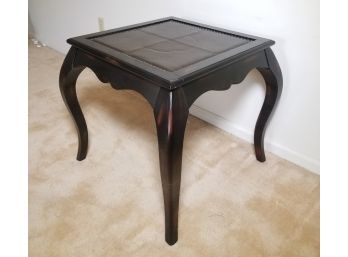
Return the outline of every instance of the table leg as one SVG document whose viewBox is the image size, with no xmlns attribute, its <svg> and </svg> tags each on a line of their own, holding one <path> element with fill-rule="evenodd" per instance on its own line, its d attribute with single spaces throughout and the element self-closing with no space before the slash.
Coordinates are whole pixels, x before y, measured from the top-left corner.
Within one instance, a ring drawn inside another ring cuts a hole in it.
<svg viewBox="0 0 348 257">
<path fill-rule="evenodd" d="M 254 144 L 256 157 L 258 161 L 263 162 L 266 160 L 264 150 L 264 135 L 267 124 L 274 109 L 280 97 L 282 90 L 283 85 L 282 74 L 277 60 L 274 54 L 270 48 L 265 50 L 266 59 L 268 63 L 268 67 L 257 68 L 262 75 L 265 81 L 266 85 L 266 94 L 265 99 L 256 123 L 254 135 Z"/>
<path fill-rule="evenodd" d="M 171 245 L 175 244 L 178 238 L 178 217 L 179 199 L 181 175 L 182 155 L 184 134 L 189 111 L 186 103 L 185 96 L 181 88 L 173 91 L 168 91 L 164 89 L 161 89 L 158 95 L 156 104 L 154 110 L 154 114 L 156 122 L 159 148 L 159 153 L 161 177 L 164 197 L 165 217 L 165 239 L 168 244 Z"/>
<path fill-rule="evenodd" d="M 65 59 L 61 68 L 59 79 L 59 83 L 60 91 L 67 108 L 71 114 L 74 120 L 77 130 L 79 143 L 77 156 L 77 160 L 81 161 L 86 157 L 88 145 L 88 134 L 86 122 L 78 101 L 76 91 L 76 82 L 79 75 L 85 67 L 83 66 L 74 66 L 74 60 L 76 53 L 76 48 L 71 48 L 68 53 Z"/>
</svg>

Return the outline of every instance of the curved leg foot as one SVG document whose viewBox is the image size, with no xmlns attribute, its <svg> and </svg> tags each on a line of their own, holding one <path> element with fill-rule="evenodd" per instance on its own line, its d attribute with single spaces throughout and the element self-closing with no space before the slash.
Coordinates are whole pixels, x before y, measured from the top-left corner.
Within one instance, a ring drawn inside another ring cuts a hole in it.
<svg viewBox="0 0 348 257">
<path fill-rule="evenodd" d="M 181 175 L 182 154 L 184 134 L 188 115 L 188 108 L 183 91 L 180 89 L 172 91 L 161 89 L 157 98 L 157 101 L 154 110 L 154 114 L 156 122 L 159 150 L 160 166 L 162 185 L 163 189 L 165 213 L 165 239 L 168 244 L 172 245 L 176 243 L 178 238 L 178 217 L 179 199 Z"/>
<path fill-rule="evenodd" d="M 266 59 L 267 57 L 268 67 L 264 68 L 258 68 L 258 70 L 262 75 L 265 81 L 266 85 L 266 94 L 265 99 L 256 123 L 254 135 L 254 144 L 256 157 L 258 161 L 263 162 L 266 160 L 264 150 L 264 136 L 266 127 L 271 115 L 273 110 L 276 105 L 281 94 L 283 85 L 282 74 L 278 63 L 274 54 L 270 48 L 265 50 Z"/>
<path fill-rule="evenodd" d="M 83 66 L 74 66 L 74 60 L 76 53 L 76 49 L 72 47 L 69 51 L 65 59 L 61 68 L 59 79 L 59 85 L 61 94 L 66 105 L 74 120 L 77 130 L 79 143 L 77 156 L 77 160 L 81 161 L 86 157 L 88 145 L 88 134 L 86 122 L 78 101 L 76 93 L 76 82 L 79 75 L 85 67 Z"/>
</svg>

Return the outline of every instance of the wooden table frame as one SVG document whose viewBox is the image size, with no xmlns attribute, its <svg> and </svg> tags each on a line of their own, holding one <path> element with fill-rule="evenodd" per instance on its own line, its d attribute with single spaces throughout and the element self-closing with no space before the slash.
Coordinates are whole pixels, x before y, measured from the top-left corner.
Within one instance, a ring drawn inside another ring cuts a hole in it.
<svg viewBox="0 0 348 257">
<path fill-rule="evenodd" d="M 282 74 L 275 56 L 270 48 L 274 41 L 243 34 L 172 17 L 134 25 L 110 31 L 97 33 L 67 40 L 72 46 L 67 55 L 62 66 L 59 79 L 60 90 L 65 103 L 75 122 L 78 134 L 78 147 L 77 160 L 81 161 L 86 157 L 88 145 L 88 137 L 87 126 L 77 98 L 76 89 L 76 82 L 79 75 L 86 67 L 90 68 L 103 83 L 109 82 L 114 89 L 132 89 L 143 95 L 153 108 L 158 138 L 161 179 L 163 189 L 165 212 L 165 240 L 170 245 L 175 244 L 178 238 L 178 214 L 183 144 L 185 129 L 190 107 L 199 96 L 210 90 L 228 90 L 232 84 L 237 84 L 243 81 L 249 71 L 255 68 L 260 72 L 266 82 L 266 96 L 255 126 L 254 143 L 256 159 L 261 162 L 265 162 L 265 156 L 263 143 L 266 125 L 281 94 L 282 88 Z M 193 65 L 188 69 L 173 73 L 151 66 L 128 57 L 109 49 L 102 49 L 88 39 L 102 34 L 116 32 L 165 21 L 174 20 L 198 26 L 225 33 L 251 38 L 254 40 L 248 45 L 223 53 Z"/>
</svg>

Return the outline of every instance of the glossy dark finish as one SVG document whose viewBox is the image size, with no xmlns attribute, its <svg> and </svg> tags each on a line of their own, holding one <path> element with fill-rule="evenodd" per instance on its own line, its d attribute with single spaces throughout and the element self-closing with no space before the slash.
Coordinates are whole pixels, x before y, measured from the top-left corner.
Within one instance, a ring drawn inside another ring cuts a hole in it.
<svg viewBox="0 0 348 257">
<path fill-rule="evenodd" d="M 92 55 L 95 55 L 132 73 L 140 74 L 145 78 L 160 86 L 168 89 L 172 89 L 183 86 L 189 81 L 210 72 L 211 70 L 234 61 L 240 57 L 261 51 L 274 44 L 274 41 L 233 31 L 227 30 L 206 25 L 173 17 L 169 17 L 153 21 L 142 23 L 120 28 L 81 36 L 68 39 L 68 43 L 73 45 L 86 51 Z M 156 61 L 161 63 L 156 65 L 153 60 L 149 62 L 145 61 L 142 55 L 136 56 L 131 52 L 144 49 L 150 45 L 154 45 L 167 42 L 167 46 L 159 45 L 151 52 L 158 52 L 156 56 L 152 55 L 146 56 L 149 58 L 157 58 L 161 57 L 161 53 L 167 52 L 170 60 L 163 64 L 175 63 L 178 68 L 173 70 L 165 67 L 160 67 L 164 60 L 157 59 Z M 201 33 L 202 29 L 208 33 L 200 35 L 206 43 L 194 49 L 210 53 L 210 57 L 204 58 L 196 51 L 187 51 L 187 48 L 179 49 L 171 44 L 171 42 L 180 43 L 181 46 L 185 46 L 192 47 L 192 42 L 198 41 L 195 38 L 197 31 Z M 141 35 L 148 34 L 150 38 L 144 39 L 138 34 L 134 35 L 137 30 L 141 30 Z M 128 35 L 132 33 L 133 40 L 127 41 L 124 34 Z M 153 36 L 164 39 L 159 42 L 153 39 Z M 181 52 L 185 52 L 189 56 L 184 56 L 185 62 L 180 58 L 184 58 Z M 175 23 L 177 26 L 169 26 L 168 23 Z M 189 34 L 191 39 L 185 39 Z M 168 25 L 162 30 L 164 24 Z M 191 64 L 187 64 L 189 61 L 191 57 Z M 192 33 L 188 34 L 187 30 Z"/>
<path fill-rule="evenodd" d="M 77 160 L 81 161 L 85 158 L 87 154 L 88 144 L 88 134 L 86 122 L 83 114 L 79 105 L 76 93 L 76 82 L 79 75 L 83 70 L 84 68 L 83 66 L 79 66 L 74 64 L 74 59 L 77 52 L 75 48 L 71 48 L 68 53 L 65 59 L 61 68 L 59 79 L 59 85 L 61 94 L 66 105 L 74 120 L 77 129 L 78 135 L 78 147 Z"/>
<path fill-rule="evenodd" d="M 172 245 L 177 241 L 178 233 L 178 218 L 179 198 L 181 174 L 182 155 L 183 147 L 183 142 L 186 124 L 188 116 L 188 108 L 183 90 L 180 88 L 172 91 L 161 89 L 158 95 L 154 113 L 156 123 L 158 139 L 160 163 L 161 177 L 163 190 L 165 211 L 165 238 L 168 244 Z"/>
<path fill-rule="evenodd" d="M 62 66 L 59 81 L 62 96 L 75 122 L 79 138 L 79 145 L 77 159 L 82 160 L 86 157 L 88 142 L 87 126 L 76 96 L 76 81 L 78 76 L 85 67 L 92 69 L 100 80 L 105 83 L 110 83 L 114 89 L 132 89 L 144 96 L 153 108 L 157 130 L 161 177 L 163 190 L 165 211 L 165 239 L 168 244 L 172 245 L 178 240 L 178 216 L 183 142 L 189 109 L 195 100 L 204 93 L 211 90 L 228 90 L 231 85 L 240 83 L 252 69 L 256 68 L 262 75 L 266 84 L 266 96 L 255 127 L 254 140 L 256 158 L 260 161 L 265 161 L 263 142 L 266 126 L 282 91 L 282 75 L 277 61 L 272 51 L 269 47 L 273 41 L 175 18 L 171 17 L 154 21 L 69 39 L 68 42 L 73 45 L 66 57 Z"/>
<path fill-rule="evenodd" d="M 140 28 L 88 38 L 91 40 L 99 43 L 109 48 L 122 52 L 139 60 L 143 61 L 156 67 L 168 71 L 177 71 L 198 62 L 228 50 L 233 49 L 253 41 L 252 39 L 237 37 L 231 34 L 226 34 L 212 30 L 205 29 L 173 20 L 169 20 Z"/>
<path fill-rule="evenodd" d="M 265 81 L 266 85 L 266 93 L 263 105 L 257 120 L 254 133 L 254 144 L 256 157 L 260 162 L 264 162 L 266 159 L 264 151 L 264 137 L 266 126 L 268 123 L 269 119 L 273 112 L 272 112 L 280 97 L 282 91 L 283 85 L 283 80 L 281 71 L 277 60 L 274 54 L 271 49 L 266 49 L 265 54 L 268 64 L 266 67 L 262 66 L 258 66 L 258 70 L 262 75 Z"/>
</svg>

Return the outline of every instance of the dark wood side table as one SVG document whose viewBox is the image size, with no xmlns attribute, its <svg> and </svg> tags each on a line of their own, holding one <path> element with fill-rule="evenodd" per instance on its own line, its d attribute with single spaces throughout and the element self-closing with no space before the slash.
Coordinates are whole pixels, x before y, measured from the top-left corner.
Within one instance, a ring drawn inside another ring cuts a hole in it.
<svg viewBox="0 0 348 257">
<path fill-rule="evenodd" d="M 165 240 L 170 245 L 176 244 L 178 236 L 178 212 L 183 142 L 186 123 L 189 112 L 189 108 L 198 97 L 209 90 L 228 90 L 232 84 L 240 83 L 252 69 L 256 68 L 262 75 L 266 84 L 266 96 L 255 127 L 254 140 L 256 158 L 261 162 L 265 161 L 263 139 L 267 122 L 280 96 L 282 89 L 282 74 L 275 56 L 270 48 L 274 41 L 201 24 L 173 17 L 169 17 L 139 24 L 68 39 L 67 42 L 72 45 L 65 59 L 60 72 L 59 83 L 62 96 L 76 124 L 79 142 L 77 160 L 83 160 L 87 153 L 88 137 L 87 126 L 76 95 L 76 82 L 79 75 L 85 67 L 91 68 L 103 83 L 109 82 L 114 89 L 132 89 L 143 95 L 153 108 L 158 137 L 160 168 L 164 198 L 165 214 Z"/>
</svg>

